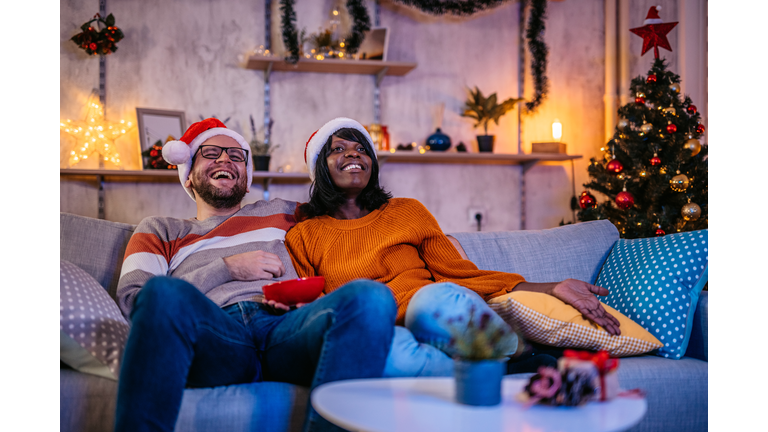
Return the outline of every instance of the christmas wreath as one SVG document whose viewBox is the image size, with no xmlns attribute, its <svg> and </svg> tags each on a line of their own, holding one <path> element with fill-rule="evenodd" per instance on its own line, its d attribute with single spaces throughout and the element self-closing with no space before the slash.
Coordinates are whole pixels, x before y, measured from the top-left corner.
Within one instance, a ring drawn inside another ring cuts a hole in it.
<svg viewBox="0 0 768 432">
<path fill-rule="evenodd" d="M 110 13 L 104 20 L 98 12 L 92 20 L 85 23 L 80 27 L 82 31 L 74 36 L 70 39 L 86 52 L 89 55 L 109 55 L 117 50 L 117 42 L 121 40 L 124 36 L 121 30 L 115 26 L 115 17 Z M 103 28 L 97 31 L 94 24 Z"/>
<path fill-rule="evenodd" d="M 296 14 L 294 8 L 295 0 L 281 0 L 281 4 L 280 9 L 282 13 L 282 17 L 281 21 L 283 41 L 290 55 L 285 60 L 289 63 L 294 64 L 298 62 L 300 54 L 299 39 L 299 33 L 296 27 Z M 371 28 L 370 18 L 367 11 L 361 0 L 347 0 L 347 8 L 353 19 L 353 24 L 351 33 L 347 38 L 346 51 L 352 54 L 356 53 L 364 38 L 364 33 Z"/>
</svg>

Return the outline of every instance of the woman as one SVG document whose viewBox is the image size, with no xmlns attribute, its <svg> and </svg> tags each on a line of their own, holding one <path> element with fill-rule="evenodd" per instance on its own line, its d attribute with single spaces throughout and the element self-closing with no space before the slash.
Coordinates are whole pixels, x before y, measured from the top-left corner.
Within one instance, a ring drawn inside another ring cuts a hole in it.
<svg viewBox="0 0 768 432">
<path fill-rule="evenodd" d="M 287 233 L 286 244 L 300 277 L 323 275 L 326 279 L 325 292 L 330 292 L 354 279 L 365 278 L 385 283 L 392 291 L 398 306 L 397 325 L 394 343 L 386 375 L 451 375 L 449 318 L 465 314 L 473 307 L 478 311 L 490 313 L 496 322 L 504 321 L 484 303 L 489 299 L 508 293 L 515 289 L 549 293 L 570 304 L 612 334 L 619 334 L 618 321 L 605 312 L 594 294 L 607 295 L 606 289 L 575 280 L 546 284 L 525 282 L 523 277 L 517 274 L 480 270 L 469 260 L 463 259 L 426 208 L 415 199 L 394 198 L 380 187 L 378 179 L 379 169 L 371 138 L 363 126 L 350 118 L 337 118 L 327 123 L 310 137 L 305 149 L 305 159 L 313 182 L 309 202 L 300 207 L 302 221 Z M 408 358 L 407 352 L 417 353 L 416 358 Z"/>
</svg>

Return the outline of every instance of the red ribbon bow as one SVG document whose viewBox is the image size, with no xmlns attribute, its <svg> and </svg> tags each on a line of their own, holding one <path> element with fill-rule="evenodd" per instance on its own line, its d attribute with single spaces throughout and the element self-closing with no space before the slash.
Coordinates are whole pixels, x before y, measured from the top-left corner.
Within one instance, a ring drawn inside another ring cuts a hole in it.
<svg viewBox="0 0 768 432">
<path fill-rule="evenodd" d="M 616 358 L 611 358 L 608 352 L 603 350 L 593 354 L 589 352 L 566 349 L 564 352 L 564 357 L 571 358 L 593 362 L 601 375 L 617 368 L 619 364 L 619 360 Z"/>
</svg>

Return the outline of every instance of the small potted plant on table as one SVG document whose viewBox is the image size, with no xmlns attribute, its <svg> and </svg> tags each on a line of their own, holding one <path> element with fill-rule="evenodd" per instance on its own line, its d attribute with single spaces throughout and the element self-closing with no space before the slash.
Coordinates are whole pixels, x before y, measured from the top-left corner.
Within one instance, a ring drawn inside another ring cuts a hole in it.
<svg viewBox="0 0 768 432">
<path fill-rule="evenodd" d="M 505 372 L 506 360 L 518 350 L 522 344 L 522 338 L 503 321 L 492 319 L 490 312 L 483 312 L 478 316 L 473 306 L 466 321 L 462 317 L 450 319 L 452 335 L 450 345 L 454 352 L 455 367 L 454 372 L 456 383 L 456 401 L 463 404 L 478 406 L 493 406 L 501 403 L 501 382 Z"/>
<path fill-rule="evenodd" d="M 494 136 L 488 134 L 488 123 L 492 120 L 498 125 L 500 117 L 504 115 L 515 107 L 517 103 L 524 100 L 521 98 L 510 98 L 498 104 L 496 92 L 486 98 L 476 85 L 474 90 L 468 90 L 469 96 L 465 104 L 462 116 L 472 118 L 476 121 L 475 127 L 483 126 L 485 135 L 478 135 L 477 138 L 479 151 L 484 152 L 493 152 Z"/>
<path fill-rule="evenodd" d="M 278 145 L 273 146 L 268 142 L 259 140 L 257 137 L 257 132 L 254 121 L 252 116 L 250 116 L 250 121 L 252 132 L 252 138 L 248 145 L 250 145 L 254 169 L 256 171 L 268 171 L 271 157 L 271 152 L 276 148 L 280 146 Z M 268 127 L 271 129 L 273 122 L 271 119 Z"/>
</svg>

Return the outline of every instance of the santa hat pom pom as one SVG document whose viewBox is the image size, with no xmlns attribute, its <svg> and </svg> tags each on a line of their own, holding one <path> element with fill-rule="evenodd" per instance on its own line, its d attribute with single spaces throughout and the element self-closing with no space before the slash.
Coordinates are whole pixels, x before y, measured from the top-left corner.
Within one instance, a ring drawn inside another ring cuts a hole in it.
<svg viewBox="0 0 768 432">
<path fill-rule="evenodd" d="M 163 158 L 170 164 L 175 165 L 179 165 L 187 163 L 191 159 L 189 145 L 182 141 L 169 141 L 163 146 L 162 151 Z"/>
</svg>

